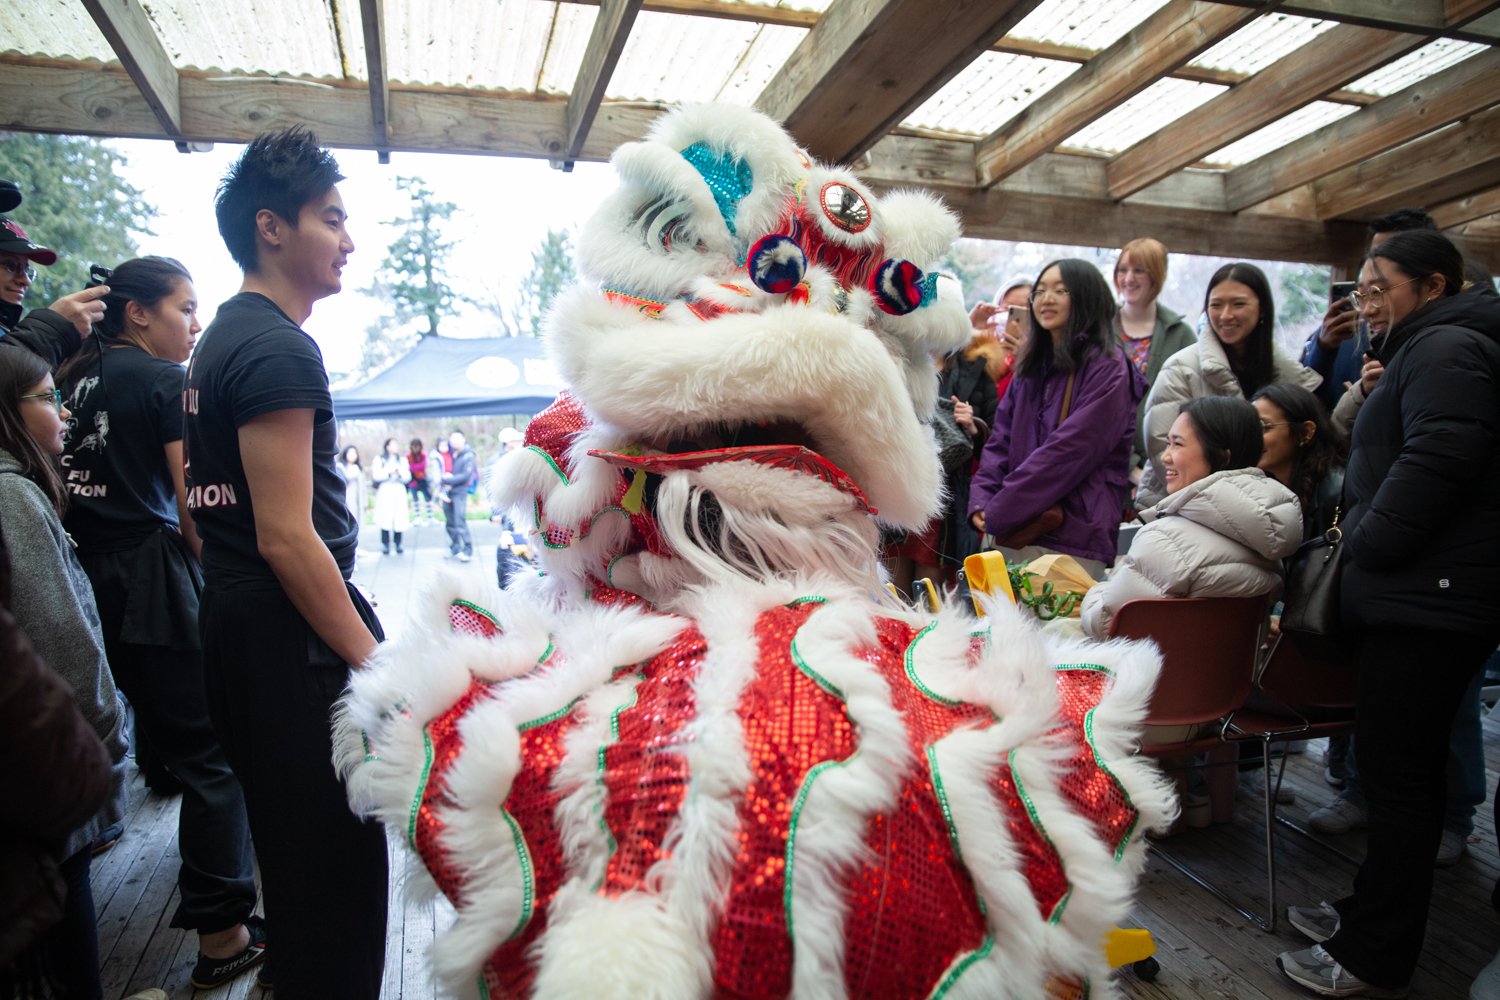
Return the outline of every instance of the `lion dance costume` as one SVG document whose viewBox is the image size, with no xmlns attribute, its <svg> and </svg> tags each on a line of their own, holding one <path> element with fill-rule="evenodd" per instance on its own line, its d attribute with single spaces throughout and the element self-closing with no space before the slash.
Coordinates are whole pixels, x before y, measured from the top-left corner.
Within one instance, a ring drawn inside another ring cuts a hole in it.
<svg viewBox="0 0 1500 1000">
<path fill-rule="evenodd" d="M 1159 663 L 1151 647 L 1052 640 L 1003 602 L 982 619 L 956 606 L 931 615 L 894 602 L 879 582 L 877 521 L 918 530 L 941 506 L 933 433 L 934 359 L 970 337 L 959 288 L 931 270 L 959 235 L 952 213 L 920 192 L 876 197 L 847 171 L 812 162 L 773 121 L 746 109 L 698 106 L 664 115 L 647 140 L 622 147 L 612 161 L 621 183 L 583 230 L 578 261 L 589 282 L 561 296 L 548 322 L 547 343 L 571 390 L 529 424 L 525 447 L 504 460 L 490 492 L 528 528 L 543 572 L 500 593 L 446 584 L 354 679 L 336 720 L 338 751 L 353 805 L 401 833 L 457 915 L 431 951 L 443 988 L 459 996 L 572 998 L 1108 996 L 1113 986 L 1100 948 L 1109 926 L 1125 917 L 1144 855 L 1143 831 L 1164 825 L 1176 806 L 1153 766 L 1131 753 Z"/>
</svg>

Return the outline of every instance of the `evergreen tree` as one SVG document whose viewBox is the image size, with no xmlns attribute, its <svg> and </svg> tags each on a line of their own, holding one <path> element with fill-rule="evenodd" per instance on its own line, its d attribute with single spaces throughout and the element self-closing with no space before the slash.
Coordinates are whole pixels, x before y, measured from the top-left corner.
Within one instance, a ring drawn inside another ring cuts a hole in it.
<svg viewBox="0 0 1500 1000">
<path fill-rule="evenodd" d="M 519 302 L 516 319 L 518 327 L 532 336 L 540 336 L 544 319 L 555 297 L 575 279 L 569 232 L 549 230 L 532 257 L 532 270 L 522 282 L 519 291 Z"/>
<path fill-rule="evenodd" d="M 140 192 L 118 176 L 125 158 L 95 138 L 24 133 L 0 134 L 0 177 L 17 182 L 24 195 L 24 203 L 10 214 L 34 242 L 57 250 L 59 257 L 55 265 L 37 268 L 37 276 L 25 303 L 28 308 L 41 307 L 86 286 L 90 264 L 97 263 L 111 268 L 139 253 L 132 233 L 150 233 L 149 222 L 157 213 Z"/>
<path fill-rule="evenodd" d="M 394 326 L 417 320 L 425 323 L 421 336 L 437 335 L 441 320 L 457 314 L 459 306 L 468 300 L 446 282 L 445 263 L 455 244 L 443 236 L 443 225 L 451 219 L 457 207 L 454 203 L 437 200 L 435 195 L 420 178 L 400 177 L 397 186 L 411 196 L 410 213 L 395 223 L 402 228 L 390 247 L 370 292 L 391 302 Z"/>
</svg>

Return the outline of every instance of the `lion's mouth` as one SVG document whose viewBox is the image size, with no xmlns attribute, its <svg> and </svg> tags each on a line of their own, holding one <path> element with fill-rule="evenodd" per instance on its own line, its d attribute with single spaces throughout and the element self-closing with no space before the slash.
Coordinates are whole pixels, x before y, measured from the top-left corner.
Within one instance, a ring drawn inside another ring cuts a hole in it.
<svg viewBox="0 0 1500 1000">
<path fill-rule="evenodd" d="M 840 468 L 817 452 L 807 431 L 795 421 L 777 420 L 740 423 L 718 423 L 709 425 L 656 446 L 646 446 L 626 451 L 591 450 L 589 454 L 623 469 L 660 475 L 675 471 L 685 471 L 725 462 L 748 462 L 810 475 L 849 495 L 864 512 L 875 514 L 859 486 Z"/>
</svg>

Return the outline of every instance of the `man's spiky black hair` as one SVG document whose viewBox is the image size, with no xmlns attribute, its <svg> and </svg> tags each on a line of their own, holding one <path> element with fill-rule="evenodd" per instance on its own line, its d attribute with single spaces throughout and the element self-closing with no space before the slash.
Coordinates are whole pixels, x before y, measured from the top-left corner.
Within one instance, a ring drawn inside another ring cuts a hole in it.
<svg viewBox="0 0 1500 1000">
<path fill-rule="evenodd" d="M 332 153 L 320 146 L 314 133 L 302 125 L 259 135 L 247 147 L 220 182 L 214 203 L 219 230 L 232 258 L 246 274 L 257 269 L 256 213 L 265 208 L 295 227 L 302 206 L 324 194 L 344 178 Z"/>
</svg>

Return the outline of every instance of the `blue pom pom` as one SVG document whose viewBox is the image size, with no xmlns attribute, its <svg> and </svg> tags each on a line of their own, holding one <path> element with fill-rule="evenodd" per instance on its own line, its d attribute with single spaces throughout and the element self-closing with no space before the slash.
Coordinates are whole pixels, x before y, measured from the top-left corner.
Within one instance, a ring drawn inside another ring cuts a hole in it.
<svg viewBox="0 0 1500 1000">
<path fill-rule="evenodd" d="M 909 261 L 904 260 L 886 259 L 870 278 L 869 288 L 879 307 L 888 314 L 897 315 L 908 314 L 924 304 L 924 284 L 925 276 L 922 271 Z"/>
<path fill-rule="evenodd" d="M 782 234 L 771 234 L 761 238 L 752 247 L 746 261 L 750 278 L 756 286 L 771 294 L 786 294 L 798 286 L 805 275 L 807 262 L 801 247 L 791 238 Z"/>
</svg>

